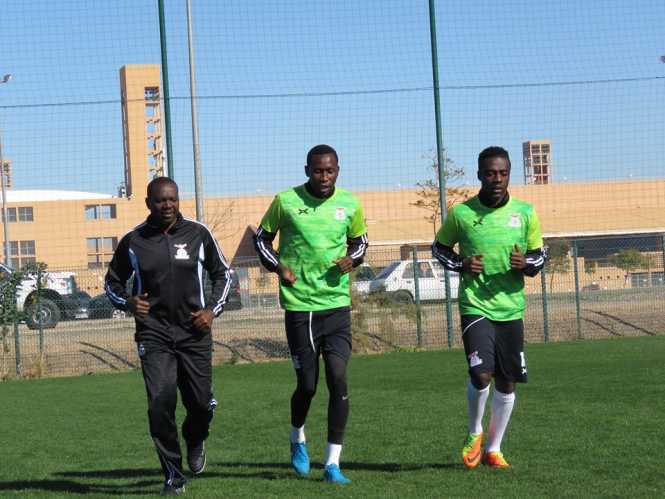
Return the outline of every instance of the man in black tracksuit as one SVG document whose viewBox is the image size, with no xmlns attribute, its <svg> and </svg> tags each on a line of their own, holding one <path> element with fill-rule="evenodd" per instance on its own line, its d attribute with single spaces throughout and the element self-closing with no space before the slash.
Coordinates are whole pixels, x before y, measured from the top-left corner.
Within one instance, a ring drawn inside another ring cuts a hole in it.
<svg viewBox="0 0 665 499">
<path fill-rule="evenodd" d="M 184 492 L 185 479 L 175 417 L 177 394 L 179 388 L 187 414 L 182 426 L 182 434 L 187 446 L 189 468 L 195 474 L 201 473 L 206 465 L 205 444 L 216 403 L 212 393 L 212 345 L 211 328 L 213 319 L 221 313 L 230 288 L 230 269 L 209 229 L 204 224 L 184 219 L 179 211 L 178 189 L 175 182 L 165 177 L 157 177 L 148 186 L 146 203 L 151 213 L 147 220 L 123 237 L 116 250 L 107 272 L 105 287 L 107 295 L 115 307 L 133 313 L 136 320 L 136 340 L 147 392 L 150 431 L 165 475 L 164 495 L 178 495 Z M 212 280 L 212 295 L 208 301 L 204 295 L 204 270 Z M 126 291 L 126 283 L 133 274 L 133 290 L 130 296 Z"/>
</svg>

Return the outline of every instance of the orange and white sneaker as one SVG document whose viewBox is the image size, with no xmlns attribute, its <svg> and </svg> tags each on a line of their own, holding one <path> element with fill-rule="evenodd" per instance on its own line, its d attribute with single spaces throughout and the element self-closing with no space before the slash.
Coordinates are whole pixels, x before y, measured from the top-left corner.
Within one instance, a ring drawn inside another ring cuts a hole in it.
<svg viewBox="0 0 665 499">
<path fill-rule="evenodd" d="M 480 463 L 482 455 L 482 451 L 483 433 L 475 434 L 470 433 L 467 437 L 465 444 L 462 450 L 462 456 L 464 465 L 468 468 L 475 468 Z"/>
<path fill-rule="evenodd" d="M 511 467 L 510 465 L 505 459 L 501 452 L 486 452 L 484 455 L 482 460 L 483 464 L 488 466 L 492 468 L 497 468 L 502 469 Z"/>
</svg>

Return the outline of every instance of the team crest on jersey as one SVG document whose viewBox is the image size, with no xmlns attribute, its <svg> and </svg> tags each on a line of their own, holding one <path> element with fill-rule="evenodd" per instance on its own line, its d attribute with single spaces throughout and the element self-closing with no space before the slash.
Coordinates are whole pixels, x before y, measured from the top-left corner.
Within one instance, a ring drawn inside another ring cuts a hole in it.
<svg viewBox="0 0 665 499">
<path fill-rule="evenodd" d="M 335 219 L 338 220 L 342 221 L 346 219 L 346 213 L 345 208 L 341 207 L 337 207 L 335 213 Z"/>
<path fill-rule="evenodd" d="M 482 364 L 483 360 L 478 356 L 478 351 L 475 351 L 468 356 L 470 369 L 471 368 L 472 368 Z"/>
<path fill-rule="evenodd" d="M 521 227 L 521 219 L 519 215 L 520 214 L 512 214 L 509 221 L 508 226 L 511 227 L 517 228 Z"/>
<path fill-rule="evenodd" d="M 146 352 L 146 351 L 145 347 L 143 343 L 139 343 L 137 347 L 139 357 L 142 358 L 145 356 Z"/>
<path fill-rule="evenodd" d="M 185 249 L 186 245 L 188 244 L 174 244 L 174 246 L 177 250 L 175 255 L 175 259 L 183 260 L 187 260 L 189 259 L 189 255 Z"/>
</svg>

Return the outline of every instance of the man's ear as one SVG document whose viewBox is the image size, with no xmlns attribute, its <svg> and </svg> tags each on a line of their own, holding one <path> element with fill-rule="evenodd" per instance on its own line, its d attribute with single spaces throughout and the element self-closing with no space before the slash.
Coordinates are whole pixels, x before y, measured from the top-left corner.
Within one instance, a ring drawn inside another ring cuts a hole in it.
<svg viewBox="0 0 665 499">
<path fill-rule="evenodd" d="M 304 167 L 306 176 L 309 178 L 311 176 L 310 171 L 309 165 L 307 163 Z"/>
<path fill-rule="evenodd" d="M 147 196 L 145 199 L 145 203 L 147 208 L 150 209 L 149 199 Z"/>
</svg>

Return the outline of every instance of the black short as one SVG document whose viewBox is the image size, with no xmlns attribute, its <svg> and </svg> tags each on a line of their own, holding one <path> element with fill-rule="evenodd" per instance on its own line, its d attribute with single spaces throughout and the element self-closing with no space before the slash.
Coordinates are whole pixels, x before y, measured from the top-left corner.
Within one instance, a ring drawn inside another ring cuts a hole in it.
<svg viewBox="0 0 665 499">
<path fill-rule="evenodd" d="M 352 342 L 351 337 L 351 320 L 349 307 L 309 312 L 285 311 L 285 324 L 287 339 L 294 366 L 297 369 L 313 364 L 321 353 L 336 355 L 346 361 L 350 358 Z"/>
<path fill-rule="evenodd" d="M 526 360 L 523 349 L 524 341 L 524 328 L 522 319 L 507 321 L 493 321 L 479 315 L 465 315 L 461 317 L 462 329 L 462 336 L 470 374 L 474 372 L 485 373 L 492 373 L 497 377 L 513 382 L 527 383 L 527 371 Z"/>
</svg>

